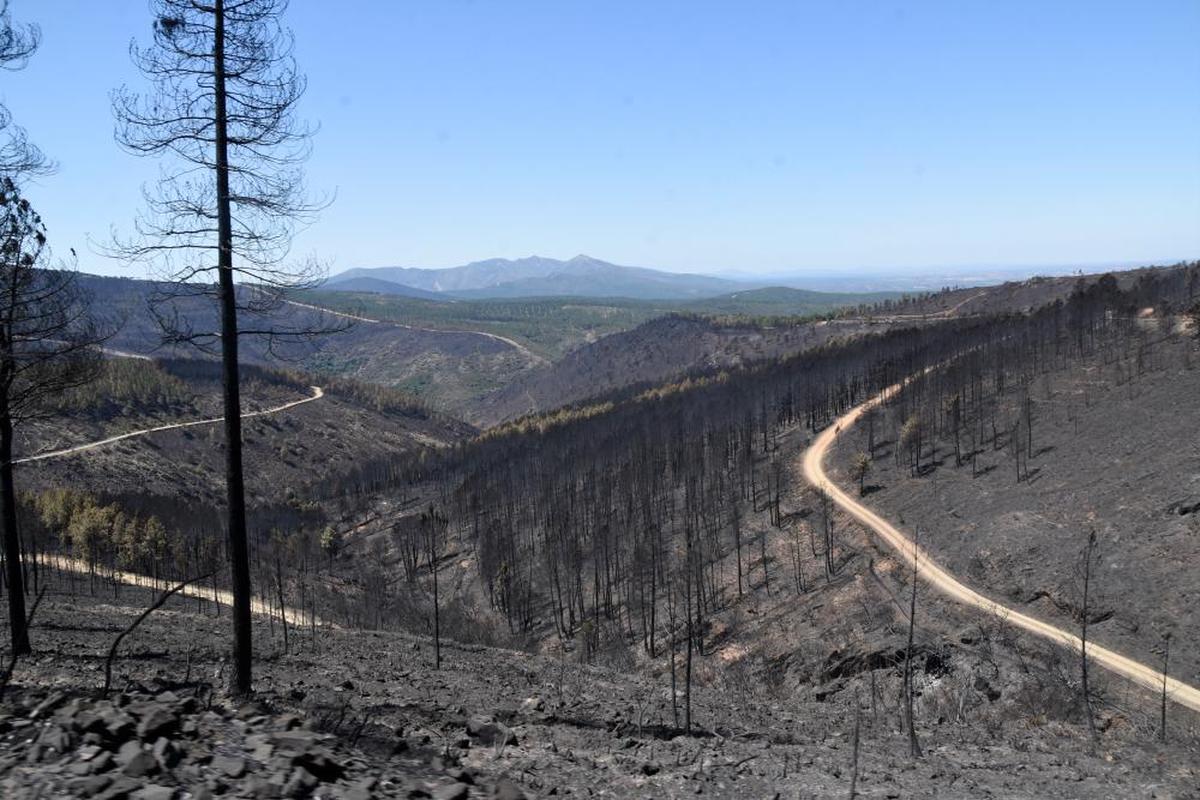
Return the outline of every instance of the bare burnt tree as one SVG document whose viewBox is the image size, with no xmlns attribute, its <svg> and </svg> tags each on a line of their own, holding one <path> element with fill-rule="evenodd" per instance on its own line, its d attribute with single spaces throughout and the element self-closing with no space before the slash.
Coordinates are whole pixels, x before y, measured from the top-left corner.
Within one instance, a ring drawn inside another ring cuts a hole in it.
<svg viewBox="0 0 1200 800">
<path fill-rule="evenodd" d="M 0 523 L 3 533 L 13 654 L 30 653 L 24 603 L 24 586 L 13 472 L 14 431 L 18 426 L 52 411 L 52 401 L 66 390 L 93 380 L 101 357 L 95 345 L 102 339 L 91 319 L 88 297 L 78 285 L 74 271 L 51 268 L 51 254 L 42 220 L 9 177 L 0 178 Z"/>
<path fill-rule="evenodd" d="M 1161 689 L 1161 698 L 1159 736 L 1160 742 L 1165 742 L 1167 738 L 1168 673 L 1171 635 L 1169 631 L 1163 635 L 1163 659 Z"/>
<path fill-rule="evenodd" d="M 9 177 L 19 184 L 22 177 L 45 172 L 50 169 L 50 164 L 45 156 L 28 138 L 24 129 L 14 123 L 7 108 L 0 103 L 0 176 Z M 11 71 L 21 70 L 40 45 L 41 39 L 40 29 L 35 25 L 14 25 L 10 16 L 8 0 L 0 0 L 0 69 Z"/>
<path fill-rule="evenodd" d="M 420 520 L 428 564 L 431 576 L 433 599 L 433 624 L 435 651 L 435 669 L 441 669 L 440 605 L 438 574 L 439 563 L 443 557 L 448 520 L 444 514 L 431 505 L 426 512 L 422 512 Z"/>
<path fill-rule="evenodd" d="M 915 619 L 917 600 L 919 557 L 917 541 L 919 530 L 914 533 L 912 560 L 911 587 L 908 621 L 907 641 L 905 650 L 904 679 L 905 722 L 907 726 L 911 758 L 916 759 L 923 755 L 915 727 L 912 676 L 913 667 L 912 660 L 914 643 Z"/>
<path fill-rule="evenodd" d="M 1079 615 L 1081 648 L 1080 653 L 1081 687 L 1082 701 L 1093 741 L 1099 737 L 1095 722 L 1089 680 L 1087 641 L 1090 618 L 1091 583 L 1098 556 L 1097 551 L 1097 537 L 1094 529 L 1092 529 L 1081 552 L 1078 569 L 1081 597 Z"/>
<path fill-rule="evenodd" d="M 167 343 L 220 351 L 223 367 L 228 542 L 233 596 L 234 652 L 233 690 L 242 694 L 251 690 L 250 579 L 243 477 L 239 353 L 239 337 L 264 337 L 271 353 L 342 326 L 294 313 L 286 320 L 279 314 L 288 292 L 317 285 L 323 276 L 321 266 L 311 261 L 295 265 L 290 259 L 290 244 L 297 225 L 309 222 L 320 207 L 307 197 L 300 168 L 308 153 L 310 129 L 296 120 L 295 111 L 306 85 L 294 61 L 292 35 L 280 24 L 287 0 L 153 0 L 153 45 L 130 48 L 134 62 L 155 88 L 145 97 L 123 88 L 113 94 L 117 141 L 133 155 L 166 157 L 170 165 L 154 189 L 145 191 L 146 211 L 135 223 L 136 236 L 113 244 L 113 255 L 152 263 L 165 279 L 163 295 L 151 303 Z M 220 324 L 193 312 L 207 304 Z"/>
</svg>

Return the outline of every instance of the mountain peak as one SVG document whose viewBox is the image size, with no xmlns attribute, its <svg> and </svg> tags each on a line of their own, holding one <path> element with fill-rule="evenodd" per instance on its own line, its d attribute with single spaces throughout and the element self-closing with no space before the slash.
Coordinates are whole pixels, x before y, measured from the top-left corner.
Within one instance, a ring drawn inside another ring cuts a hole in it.
<svg viewBox="0 0 1200 800">
<path fill-rule="evenodd" d="M 550 296 L 629 297 L 640 299 L 689 299 L 717 295 L 745 287 L 734 282 L 708 276 L 664 272 L 643 268 L 617 265 L 581 253 L 565 261 L 534 255 L 515 259 L 495 258 L 446 269 L 383 268 L 350 270 L 334 278 L 331 284 L 359 277 L 374 278 L 433 293 L 462 297 L 541 297 Z"/>
</svg>

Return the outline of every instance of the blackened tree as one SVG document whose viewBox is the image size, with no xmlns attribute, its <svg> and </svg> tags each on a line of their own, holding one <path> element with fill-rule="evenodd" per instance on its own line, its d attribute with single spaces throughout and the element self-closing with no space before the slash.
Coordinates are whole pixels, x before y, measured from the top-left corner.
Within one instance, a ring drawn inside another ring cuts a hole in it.
<svg viewBox="0 0 1200 800">
<path fill-rule="evenodd" d="M 10 178 L 19 184 L 22 177 L 48 171 L 50 164 L 42 152 L 30 142 L 24 130 L 14 123 L 7 108 L 0 104 L 0 175 Z M 14 25 L 11 19 L 7 0 L 0 0 L 0 69 L 12 71 L 22 69 L 39 46 L 41 40 L 40 29 L 34 25 Z"/>
<path fill-rule="evenodd" d="M 101 355 L 95 346 L 101 339 L 91 319 L 87 295 L 78 285 L 74 271 L 51 268 L 51 256 L 42 220 L 9 177 L 0 178 L 0 513 L 9 597 L 9 611 L 13 655 L 30 653 L 24 601 L 24 586 L 13 472 L 14 430 L 21 424 L 49 412 L 62 392 L 94 379 Z"/>
<path fill-rule="evenodd" d="M 113 243 L 114 255 L 152 262 L 167 280 L 166 297 L 157 297 L 152 305 L 167 343 L 220 351 L 223 367 L 228 543 L 233 597 L 234 652 L 233 691 L 244 694 L 251 690 L 251 592 L 243 477 L 239 358 L 239 337 L 262 336 L 273 353 L 281 343 L 302 341 L 339 327 L 295 313 L 284 319 L 280 313 L 288 291 L 312 287 L 323 277 L 320 265 L 310 261 L 296 265 L 289 256 L 295 227 L 311 220 L 320 206 L 308 199 L 300 169 L 307 156 L 311 129 L 296 120 L 296 108 L 306 85 L 294 61 L 292 35 L 280 24 L 287 0 L 153 0 L 153 45 L 130 48 L 133 60 L 155 89 L 145 98 L 124 88 L 114 93 L 118 143 L 136 155 L 165 157 L 170 165 L 154 189 L 145 191 L 147 210 L 136 222 L 134 238 Z M 219 325 L 214 325 L 188 312 L 200 300 L 214 304 Z"/>
</svg>

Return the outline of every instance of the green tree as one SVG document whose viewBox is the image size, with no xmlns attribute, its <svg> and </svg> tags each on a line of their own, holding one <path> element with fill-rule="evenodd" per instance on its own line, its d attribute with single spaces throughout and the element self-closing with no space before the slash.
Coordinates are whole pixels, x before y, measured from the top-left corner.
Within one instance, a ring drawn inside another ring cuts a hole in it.
<svg viewBox="0 0 1200 800">
<path fill-rule="evenodd" d="M 861 497 L 865 491 L 865 478 L 871 469 L 872 465 L 871 457 L 866 452 L 860 452 L 855 457 L 851 467 L 851 476 L 859 485 L 859 492 Z"/>
</svg>

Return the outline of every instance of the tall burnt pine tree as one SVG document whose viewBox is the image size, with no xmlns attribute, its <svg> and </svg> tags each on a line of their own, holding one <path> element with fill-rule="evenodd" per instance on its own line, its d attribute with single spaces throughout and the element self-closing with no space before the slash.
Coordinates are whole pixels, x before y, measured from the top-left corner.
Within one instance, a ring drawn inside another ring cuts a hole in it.
<svg viewBox="0 0 1200 800">
<path fill-rule="evenodd" d="M 251 594 L 244 485 L 238 340 L 250 336 L 264 337 L 269 351 L 278 354 L 282 344 L 301 342 L 346 326 L 285 306 L 287 292 L 319 284 L 324 272 L 313 260 L 292 261 L 289 248 L 297 225 L 310 221 L 320 207 L 307 197 L 300 168 L 307 155 L 311 130 L 296 120 L 296 109 L 306 85 L 293 60 L 293 36 L 281 25 L 286 0 L 153 0 L 153 41 L 151 47 L 130 47 L 133 60 L 154 88 L 146 97 L 123 88 L 113 94 L 118 143 L 136 155 L 163 157 L 169 165 L 157 185 L 145 192 L 147 211 L 136 221 L 134 237 L 114 242 L 113 255 L 152 263 L 164 279 L 162 295 L 151 302 L 166 343 L 220 352 L 223 368 L 228 550 L 233 597 L 234 655 L 233 691 L 246 694 L 251 688 Z"/>
</svg>

